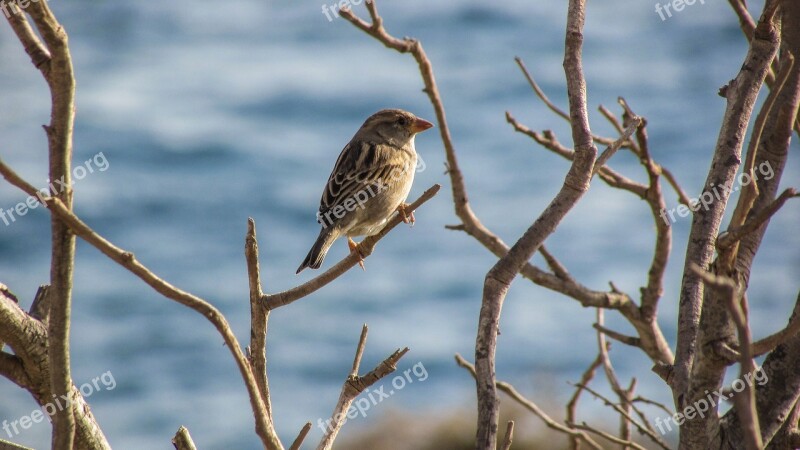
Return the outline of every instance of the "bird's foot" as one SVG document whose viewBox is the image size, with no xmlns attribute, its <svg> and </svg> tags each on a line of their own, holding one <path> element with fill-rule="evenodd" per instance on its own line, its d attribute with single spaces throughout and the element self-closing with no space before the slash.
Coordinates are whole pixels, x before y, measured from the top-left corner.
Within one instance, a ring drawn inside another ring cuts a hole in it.
<svg viewBox="0 0 800 450">
<path fill-rule="evenodd" d="M 413 210 L 409 211 L 408 208 L 410 205 L 406 203 L 402 203 L 398 206 L 397 210 L 401 216 L 404 223 L 408 224 L 411 226 L 413 226 L 415 222 L 415 219 Z"/>
<path fill-rule="evenodd" d="M 348 246 L 351 252 L 355 254 L 358 258 L 358 263 L 362 270 L 365 270 L 364 260 L 362 255 L 359 249 L 358 244 L 349 237 L 348 238 Z"/>
</svg>

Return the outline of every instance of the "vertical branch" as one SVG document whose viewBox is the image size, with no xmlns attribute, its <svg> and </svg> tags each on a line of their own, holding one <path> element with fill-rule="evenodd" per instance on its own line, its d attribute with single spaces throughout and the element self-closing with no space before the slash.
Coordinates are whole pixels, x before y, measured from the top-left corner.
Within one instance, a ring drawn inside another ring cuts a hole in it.
<svg viewBox="0 0 800 450">
<path fill-rule="evenodd" d="M 49 177 L 51 184 L 51 195 L 60 199 L 67 209 L 72 210 L 71 165 L 74 112 L 75 82 L 67 34 L 50 10 L 46 0 L 30 4 L 26 10 L 31 16 L 51 57 L 47 60 L 40 46 L 35 45 L 31 48 L 24 42 L 27 51 L 44 76 L 51 94 L 51 121 L 44 128 L 48 137 L 49 153 Z M 48 325 L 48 351 L 51 392 L 57 396 L 70 396 L 72 384 L 70 369 L 69 341 L 72 287 L 75 250 L 75 237 L 57 216 L 51 216 L 51 258 L 50 279 L 51 291 L 48 298 L 50 310 Z M 75 421 L 72 408 L 66 408 L 53 415 L 52 448 L 68 450 L 72 448 L 75 434 Z M 15 31 L 26 33 L 24 23 L 18 17 L 10 21 L 17 24 Z M 15 15 L 23 16 L 18 9 Z"/>
<path fill-rule="evenodd" d="M 508 421 L 506 430 L 502 444 L 501 450 L 510 450 L 513 440 L 514 421 Z"/>
<path fill-rule="evenodd" d="M 574 147 L 577 153 L 584 148 L 592 146 L 592 136 L 589 124 L 586 97 L 587 89 L 582 67 L 582 57 L 583 29 L 585 21 L 585 0 L 569 0 L 565 42 L 565 55 L 563 65 L 565 71 L 569 101 L 570 117 Z"/>
<path fill-rule="evenodd" d="M 585 0 L 570 0 L 568 13 L 564 65 L 567 82 L 575 155 L 562 187 L 548 206 L 523 235 L 486 275 L 485 279 L 475 347 L 475 362 L 478 405 L 478 416 L 476 449 L 492 450 L 496 446 L 499 414 L 495 370 L 495 355 L 500 316 L 504 300 L 513 279 L 549 235 L 553 233 L 560 222 L 588 189 L 597 153 L 589 126 L 586 102 L 586 87 L 581 64 L 582 32 L 585 16 Z"/>
<path fill-rule="evenodd" d="M 756 117 L 745 159 L 742 174 L 748 176 L 751 182 L 742 185 L 739 198 L 727 229 L 734 229 L 743 226 L 755 203 L 760 194 L 758 175 L 755 171 L 755 166 L 763 132 L 777 99 L 783 95 L 783 89 L 792 71 L 794 64 L 794 59 L 791 54 L 787 54 L 782 64 L 775 83 L 763 105 Z M 729 270 L 733 267 L 738 251 L 739 243 L 735 242 L 729 250 L 720 251 L 720 260 L 724 269 Z"/>
<path fill-rule="evenodd" d="M 709 267 L 714 253 L 714 246 L 736 172 L 739 166 L 744 138 L 757 96 L 766 76 L 769 66 L 777 51 L 779 41 L 773 19 L 774 10 L 768 1 L 756 30 L 743 66 L 736 78 L 722 92 L 727 99 L 727 105 L 711 166 L 700 198 L 714 198 L 718 192 L 717 201 L 712 201 L 707 207 L 699 208 L 694 213 L 686 254 L 680 294 L 677 345 L 673 388 L 678 408 L 691 399 L 683 397 L 688 389 L 690 374 L 696 352 L 696 346 L 703 296 L 703 284 L 701 278 L 689 268 L 694 264 L 705 269 Z M 698 420 L 687 422 L 689 426 L 700 426 Z"/>
<path fill-rule="evenodd" d="M 252 218 L 248 218 L 248 226 L 245 244 L 245 255 L 247 264 L 250 296 L 251 324 L 251 334 L 249 350 L 249 362 L 266 411 L 267 420 L 274 424 L 270 400 L 268 380 L 266 369 L 266 337 L 268 325 L 269 312 L 261 301 L 263 294 L 260 279 L 258 244 L 256 236 L 255 222 Z"/>
<path fill-rule="evenodd" d="M 753 359 L 751 334 L 749 326 L 747 295 L 742 293 L 741 300 L 737 302 L 737 297 L 732 294 L 728 296 L 730 310 L 737 327 L 740 347 L 740 379 L 745 379 L 755 373 L 756 365 Z M 745 383 L 744 389 L 735 398 L 737 413 L 744 429 L 745 443 L 748 450 L 758 450 L 763 448 L 763 444 L 756 407 L 755 390 L 751 383 Z"/>
<path fill-rule="evenodd" d="M 720 276 L 707 272 L 693 264 L 690 268 L 701 278 L 706 285 L 718 292 L 725 300 L 730 311 L 738 332 L 739 342 L 740 378 L 744 387 L 741 392 L 736 393 L 734 399 L 736 410 L 742 429 L 745 447 L 748 450 L 762 450 L 763 445 L 756 406 L 755 393 L 751 382 L 743 382 L 752 378 L 756 371 L 756 367 L 753 357 L 748 319 L 748 310 L 746 294 L 740 291 L 735 281 L 728 277 Z"/>
</svg>

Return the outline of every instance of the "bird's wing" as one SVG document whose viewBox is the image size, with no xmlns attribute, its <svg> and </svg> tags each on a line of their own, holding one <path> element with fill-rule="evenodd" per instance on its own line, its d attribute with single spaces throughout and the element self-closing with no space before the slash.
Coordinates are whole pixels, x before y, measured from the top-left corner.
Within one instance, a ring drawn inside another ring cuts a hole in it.
<svg viewBox="0 0 800 450">
<path fill-rule="evenodd" d="M 338 158 L 321 197 L 319 214 L 322 215 L 351 198 L 355 199 L 358 192 L 363 192 L 360 196 L 368 195 L 370 197 L 376 195 L 381 186 L 389 182 L 403 170 L 403 159 L 398 157 L 399 150 L 388 145 L 365 141 L 351 142 L 343 150 Z"/>
</svg>

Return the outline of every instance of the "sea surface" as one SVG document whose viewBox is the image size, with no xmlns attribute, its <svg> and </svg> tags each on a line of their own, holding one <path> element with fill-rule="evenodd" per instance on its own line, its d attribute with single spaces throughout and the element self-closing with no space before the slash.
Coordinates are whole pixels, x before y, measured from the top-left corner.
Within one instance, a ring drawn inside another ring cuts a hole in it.
<svg viewBox="0 0 800 450">
<path fill-rule="evenodd" d="M 275 293 L 308 280 L 317 272 L 294 273 L 319 232 L 314 218 L 322 187 L 339 152 L 368 115 L 385 107 L 398 107 L 435 120 L 413 58 L 388 50 L 343 19 L 323 13 L 324 3 L 274 0 L 162 1 L 55 0 L 51 6 L 68 32 L 77 82 L 74 164 L 96 169 L 74 183 L 76 213 L 99 233 L 127 250 L 164 279 L 211 302 L 224 313 L 244 347 L 249 339 L 248 287 L 243 249 L 248 216 L 257 222 L 264 290 Z M 362 324 L 370 325 L 361 371 L 367 371 L 399 347 L 411 347 L 397 367 L 405 382 L 388 377 L 381 384 L 394 393 L 346 424 L 343 434 L 350 437 L 389 414 L 403 412 L 417 419 L 475 414 L 475 382 L 453 362 L 457 352 L 472 360 L 483 278 L 496 259 L 469 236 L 444 227 L 455 222 L 442 144 L 435 128 L 417 137 L 417 149 L 426 166 L 416 176 L 412 199 L 437 182 L 444 186 L 439 195 L 416 212 L 415 227 L 400 226 L 378 244 L 364 271 L 354 269 L 313 295 L 271 313 L 268 338 L 268 369 L 277 429 L 287 445 L 307 420 L 314 423 L 306 448 L 319 441 L 318 420 L 329 417 L 350 367 Z M 519 55 L 553 102 L 567 109 L 562 65 L 566 1 L 386 1 L 378 3 L 390 34 L 420 38 L 432 62 L 473 209 L 487 227 L 511 244 L 534 221 L 560 187 L 569 163 L 512 130 L 505 120 L 506 110 L 534 130 L 552 129 L 564 145 L 572 145 L 568 125 L 538 101 L 513 59 Z M 201 449 L 259 449 L 246 392 L 235 365 L 217 332 L 202 316 L 166 299 L 80 239 L 77 247 L 71 343 L 75 385 L 89 384 L 87 400 L 111 444 L 118 449 L 171 448 L 170 439 L 181 424 L 187 426 Z M 596 110 L 602 104 L 619 114 L 618 95 L 648 120 L 651 154 L 672 172 L 691 196 L 701 190 L 726 103 L 716 92 L 738 73 L 747 48 L 736 18 L 725 2 L 696 2 L 662 21 L 653 2 L 608 1 L 588 5 L 583 56 L 593 132 L 613 136 L 614 130 Z M 595 311 L 519 278 L 512 286 L 503 309 L 496 373 L 532 399 L 554 406 L 564 402 L 580 374 L 596 355 Z M 653 249 L 654 223 L 643 201 L 594 181 L 590 192 L 545 243 L 579 281 L 596 290 L 607 289 L 609 281 L 637 298 Z M 47 186 L 46 140 L 41 125 L 49 121 L 49 92 L 4 20 L 0 27 L 0 157 L 38 188 Z M 758 338 L 782 328 L 795 301 L 800 277 L 800 205 L 791 201 L 773 221 L 754 266 L 750 292 L 753 334 Z M 0 228 L 0 278 L 26 306 L 49 276 L 49 215 L 40 207 Z M 678 288 L 690 219 L 678 217 L 660 312 L 660 325 L 674 346 Z M 642 352 L 616 345 L 611 356 L 622 379 L 638 378 L 640 393 L 671 404 L 669 393 Z M 37 408 L 30 395 L 7 380 L 0 380 L 0 420 L 15 421 Z M 45 421 L 5 438 L 40 449 L 49 447 L 50 426 Z M 612 159 L 613 168 L 636 180 L 647 179 L 636 159 L 623 151 Z M 796 136 L 781 187 L 800 186 Z M 0 206 L 7 211 L 26 198 L 20 191 L 0 182 Z M 323 267 L 328 268 L 348 252 L 344 242 L 336 242 Z M 633 333 L 617 313 L 608 312 L 607 325 L 624 333 Z M 587 420 L 606 412 L 600 403 L 584 399 Z M 669 208 L 677 205 L 676 196 L 665 186 Z M 366 18 L 364 5 L 354 1 L 355 12 Z M 90 383 L 105 374 L 108 383 Z"/>
</svg>

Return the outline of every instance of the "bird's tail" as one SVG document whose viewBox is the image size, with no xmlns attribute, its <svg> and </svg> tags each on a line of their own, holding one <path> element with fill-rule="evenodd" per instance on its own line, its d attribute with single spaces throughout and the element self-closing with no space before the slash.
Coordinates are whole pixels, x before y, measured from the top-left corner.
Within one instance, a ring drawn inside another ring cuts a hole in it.
<svg viewBox="0 0 800 450">
<path fill-rule="evenodd" d="M 296 273 L 298 274 L 307 267 L 314 269 L 318 269 L 322 263 L 329 249 L 334 241 L 339 237 L 340 233 L 332 227 L 323 227 L 316 241 L 305 258 L 304 260 L 298 268 Z"/>
</svg>

